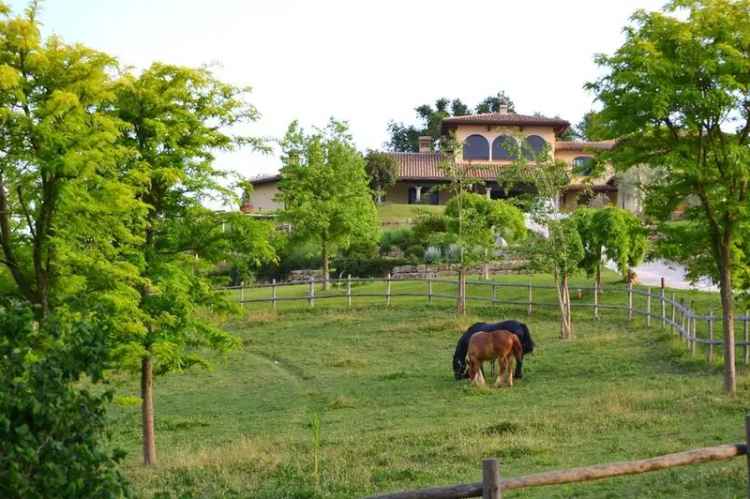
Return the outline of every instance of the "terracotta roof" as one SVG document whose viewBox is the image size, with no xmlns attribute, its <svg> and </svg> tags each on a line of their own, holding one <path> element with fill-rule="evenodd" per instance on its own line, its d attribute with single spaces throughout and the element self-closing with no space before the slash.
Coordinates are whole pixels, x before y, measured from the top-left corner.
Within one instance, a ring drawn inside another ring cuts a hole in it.
<svg viewBox="0 0 750 499">
<path fill-rule="evenodd" d="M 587 150 L 585 149 L 594 150 L 609 150 L 613 148 L 615 144 L 615 140 L 608 140 L 606 141 L 557 141 L 555 145 L 555 150 Z"/>
<path fill-rule="evenodd" d="M 549 118 L 541 116 L 537 116 L 523 115 L 509 112 L 507 113 L 496 112 L 490 113 L 450 117 L 442 120 L 442 132 L 455 128 L 459 125 L 501 125 L 524 126 L 548 126 L 553 127 L 558 133 L 570 127 L 570 122 L 559 118 Z"/>
<path fill-rule="evenodd" d="M 281 174 L 275 174 L 273 175 L 263 176 L 255 178 L 250 180 L 250 185 L 259 185 L 268 183 L 272 183 L 281 180 Z"/>
<path fill-rule="evenodd" d="M 394 152 L 389 154 L 396 159 L 398 166 L 398 180 L 446 180 L 446 176 L 440 169 L 441 153 L 422 153 Z M 472 173 L 476 178 L 489 179 L 494 180 L 497 176 L 498 172 L 503 166 L 499 164 L 476 163 L 460 162 L 459 165 L 471 169 Z"/>
</svg>

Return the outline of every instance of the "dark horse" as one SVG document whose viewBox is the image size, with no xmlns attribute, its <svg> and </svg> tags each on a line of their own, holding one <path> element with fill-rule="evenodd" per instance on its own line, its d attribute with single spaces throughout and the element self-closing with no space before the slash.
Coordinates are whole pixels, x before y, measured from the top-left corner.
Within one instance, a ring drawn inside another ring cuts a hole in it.
<svg viewBox="0 0 750 499">
<path fill-rule="evenodd" d="M 466 362 L 466 357 L 469 343 L 471 336 L 478 332 L 483 331 L 506 330 L 516 335 L 520 341 L 523 348 L 523 355 L 533 353 L 534 345 L 528 326 L 516 320 L 508 320 L 497 323 L 476 323 L 469 327 L 459 340 L 453 358 L 453 365 L 454 375 L 456 380 L 468 378 Z M 522 360 L 517 362 L 514 377 L 520 380 L 523 376 L 522 367 Z"/>
</svg>

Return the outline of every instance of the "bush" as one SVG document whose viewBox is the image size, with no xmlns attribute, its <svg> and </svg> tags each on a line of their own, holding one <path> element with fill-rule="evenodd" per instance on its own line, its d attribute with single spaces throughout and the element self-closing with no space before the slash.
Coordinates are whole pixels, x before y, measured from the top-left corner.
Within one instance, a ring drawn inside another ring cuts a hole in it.
<svg viewBox="0 0 750 499">
<path fill-rule="evenodd" d="M 316 245 L 312 243 L 297 243 L 292 240 L 287 240 L 277 249 L 278 261 L 261 266 L 256 273 L 256 277 L 262 280 L 270 281 L 272 278 L 281 281 L 286 280 L 290 272 L 294 270 L 313 269 L 318 269 L 322 268 L 322 261 L 320 255 L 320 248 Z"/>
<path fill-rule="evenodd" d="M 411 263 L 408 259 L 402 259 L 379 257 L 371 258 L 337 258 L 333 261 L 336 277 L 340 276 L 345 277 L 350 274 L 353 277 L 383 277 L 392 271 L 394 267 L 405 265 Z"/>
<path fill-rule="evenodd" d="M 68 498 L 95 498 L 128 496 L 127 483 L 115 466 L 123 457 L 122 452 L 105 450 L 102 444 L 105 437 L 105 406 L 112 394 L 97 395 L 72 387 L 84 374 L 95 380 L 99 379 L 106 353 L 103 329 L 81 320 L 59 321 L 38 331 L 29 308 L 14 304 L 0 306 L 0 395 L 0 497 L 9 498 L 49 497 Z"/>
</svg>

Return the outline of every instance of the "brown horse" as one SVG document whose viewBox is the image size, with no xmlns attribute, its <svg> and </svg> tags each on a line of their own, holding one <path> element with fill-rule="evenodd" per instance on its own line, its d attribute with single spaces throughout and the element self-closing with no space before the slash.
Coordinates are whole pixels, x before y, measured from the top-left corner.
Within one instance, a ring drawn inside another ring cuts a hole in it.
<svg viewBox="0 0 750 499">
<path fill-rule="evenodd" d="M 523 355 L 523 348 L 517 336 L 508 331 L 502 330 L 494 330 L 496 331 L 480 332 L 476 333 L 471 337 L 468 348 L 466 360 L 469 367 L 469 378 L 476 384 L 486 384 L 481 369 L 482 362 L 498 359 L 498 375 L 495 387 L 501 386 L 502 377 L 507 373 L 509 387 L 513 385 L 513 371 L 511 367 L 511 357 L 515 357 L 516 362 L 522 361 Z"/>
</svg>

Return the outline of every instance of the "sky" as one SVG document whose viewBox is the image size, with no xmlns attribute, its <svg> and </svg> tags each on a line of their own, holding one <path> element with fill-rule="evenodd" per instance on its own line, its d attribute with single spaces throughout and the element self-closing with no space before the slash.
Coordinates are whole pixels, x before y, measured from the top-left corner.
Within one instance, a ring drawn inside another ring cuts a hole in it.
<svg viewBox="0 0 750 499">
<path fill-rule="evenodd" d="M 116 56 L 121 63 L 141 70 L 156 61 L 192 66 L 211 65 L 219 78 L 235 85 L 253 87 L 250 100 L 260 111 L 261 119 L 247 128 L 246 132 L 272 140 L 282 138 L 291 120 L 299 120 L 304 127 L 323 126 L 331 116 L 349 123 L 354 140 L 360 150 L 383 148 L 388 139 L 386 127 L 389 120 L 416 122 L 414 107 L 441 97 L 459 98 L 471 106 L 502 89 L 514 101 L 517 113 L 558 115 L 575 124 L 594 105 L 593 96 L 582 87 L 600 73 L 593 60 L 596 53 L 611 53 L 623 43 L 622 29 L 636 9 L 658 10 L 666 0 L 377 0 L 45 0 L 41 15 L 45 34 L 59 34 L 66 42 L 79 42 Z M 245 150 L 219 155 L 217 165 L 249 177 L 275 173 L 281 166 L 277 148 L 275 154 L 265 155 Z M 6 0 L 17 12 L 28 4 L 25 0 Z"/>
</svg>

